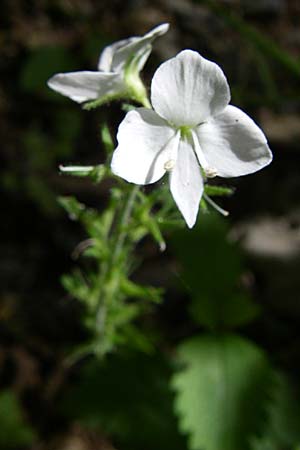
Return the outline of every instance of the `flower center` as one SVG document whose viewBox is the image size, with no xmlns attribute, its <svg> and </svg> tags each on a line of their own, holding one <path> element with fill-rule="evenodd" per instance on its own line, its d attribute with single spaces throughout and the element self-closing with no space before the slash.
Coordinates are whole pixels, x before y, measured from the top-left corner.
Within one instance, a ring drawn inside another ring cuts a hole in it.
<svg viewBox="0 0 300 450">
<path fill-rule="evenodd" d="M 191 133 L 191 127 L 187 125 L 186 125 L 179 127 L 179 129 L 180 133 L 183 138 L 185 137 L 189 137 Z"/>
<path fill-rule="evenodd" d="M 216 177 L 218 173 L 215 168 L 210 166 L 205 156 L 201 147 L 196 133 L 191 126 L 187 125 L 183 125 L 177 129 L 180 134 L 181 138 L 192 139 L 194 146 L 194 150 L 197 156 L 199 163 L 205 174 L 207 178 L 211 178 Z M 165 170 L 171 170 L 174 166 L 175 162 L 172 160 L 165 162 Z M 166 167 L 170 167 L 169 169 Z"/>
</svg>

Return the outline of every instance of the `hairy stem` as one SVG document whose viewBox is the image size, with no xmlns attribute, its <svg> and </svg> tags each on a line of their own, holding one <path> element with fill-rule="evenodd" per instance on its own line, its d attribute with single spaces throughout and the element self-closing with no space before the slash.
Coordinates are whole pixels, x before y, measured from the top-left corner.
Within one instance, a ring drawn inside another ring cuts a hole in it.
<svg viewBox="0 0 300 450">
<path fill-rule="evenodd" d="M 107 314 L 108 309 L 116 294 L 119 287 L 119 278 L 114 275 L 114 277 L 112 277 L 112 273 L 122 252 L 127 236 L 127 228 L 129 223 L 135 200 L 140 186 L 134 186 L 129 193 L 124 207 L 120 216 L 119 221 L 116 225 L 111 237 L 112 247 L 112 251 L 110 259 L 103 265 L 101 265 L 100 270 L 98 298 L 98 303 L 96 315 L 96 322 L 95 322 L 97 334 L 103 338 L 105 333 Z M 100 353 L 104 353 L 101 345 Z M 113 278 L 114 283 L 110 282 Z"/>
</svg>

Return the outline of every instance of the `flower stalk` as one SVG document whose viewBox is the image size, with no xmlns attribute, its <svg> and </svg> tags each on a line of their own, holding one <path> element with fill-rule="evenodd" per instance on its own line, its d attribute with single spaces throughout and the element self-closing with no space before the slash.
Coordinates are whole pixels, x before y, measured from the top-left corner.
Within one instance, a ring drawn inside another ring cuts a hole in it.
<svg viewBox="0 0 300 450">
<path fill-rule="evenodd" d="M 98 298 L 95 316 L 95 327 L 97 333 L 100 338 L 99 343 L 102 344 L 98 347 L 98 351 L 101 355 L 107 351 L 105 344 L 104 346 L 106 332 L 105 332 L 107 313 L 107 311 L 114 299 L 116 291 L 120 288 L 120 277 L 116 274 L 114 275 L 116 264 L 117 266 L 126 240 L 127 234 L 127 230 L 134 204 L 139 188 L 138 186 L 133 186 L 128 193 L 124 208 L 121 212 L 118 222 L 115 226 L 110 238 L 112 248 L 112 252 L 110 258 L 104 265 L 99 267 L 99 287 Z"/>
</svg>

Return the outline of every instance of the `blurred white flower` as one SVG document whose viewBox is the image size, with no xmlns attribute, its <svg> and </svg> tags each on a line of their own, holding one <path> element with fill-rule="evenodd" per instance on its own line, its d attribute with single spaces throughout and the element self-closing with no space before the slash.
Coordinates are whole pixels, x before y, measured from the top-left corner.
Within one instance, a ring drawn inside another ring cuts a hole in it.
<svg viewBox="0 0 300 450">
<path fill-rule="evenodd" d="M 143 36 L 139 37 L 133 37 L 119 41 L 105 48 L 101 54 L 98 63 L 98 71 L 82 71 L 56 74 L 48 80 L 48 86 L 52 89 L 66 96 L 79 103 L 95 100 L 99 100 L 99 104 L 114 98 L 129 97 L 147 105 L 147 98 L 144 86 L 138 74 L 144 66 L 152 50 L 152 44 L 155 39 L 168 31 L 169 24 L 161 24 Z"/>
<path fill-rule="evenodd" d="M 153 109 L 139 108 L 128 113 L 120 125 L 117 136 L 118 146 L 114 152 L 111 166 L 113 172 L 128 181 L 137 184 L 146 184 L 153 183 L 160 179 L 166 172 L 170 172 L 170 189 L 174 199 L 187 224 L 191 228 L 195 223 L 203 190 L 203 177 L 219 176 L 224 177 L 234 177 L 252 173 L 271 163 L 272 157 L 265 135 L 249 116 L 236 107 L 229 105 L 230 91 L 226 78 L 219 66 L 190 50 L 184 50 L 175 57 L 162 64 L 154 74 L 151 87 L 151 98 Z"/>
</svg>

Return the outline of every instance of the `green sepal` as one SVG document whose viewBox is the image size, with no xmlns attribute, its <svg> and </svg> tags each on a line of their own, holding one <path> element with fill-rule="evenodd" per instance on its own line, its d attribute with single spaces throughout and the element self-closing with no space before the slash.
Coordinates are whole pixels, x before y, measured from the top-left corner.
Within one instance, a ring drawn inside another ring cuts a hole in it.
<svg viewBox="0 0 300 450">
<path fill-rule="evenodd" d="M 91 178 L 94 183 L 99 183 L 104 179 L 108 172 L 108 171 L 107 167 L 103 164 L 98 164 L 100 165 L 92 166 L 60 166 L 60 171 L 65 174 L 73 176 L 82 177 L 87 177 Z"/>
<path fill-rule="evenodd" d="M 128 103 L 123 103 L 121 107 L 122 110 L 127 113 L 128 112 L 129 112 L 136 109 L 136 106 L 133 105 Z"/>
<path fill-rule="evenodd" d="M 221 186 L 217 186 L 206 184 L 204 188 L 204 191 L 206 195 L 211 196 L 229 196 L 233 194 L 234 193 L 234 189 L 230 187 Z"/>
<path fill-rule="evenodd" d="M 113 101 L 125 99 L 129 97 L 129 93 L 126 91 L 119 91 L 119 92 L 111 94 L 109 94 L 100 98 L 90 101 L 87 102 L 82 105 L 82 108 L 87 111 L 95 109 Z"/>
<path fill-rule="evenodd" d="M 108 125 L 105 123 L 103 124 L 102 124 L 100 129 L 101 137 L 102 142 L 106 151 L 107 155 L 110 155 L 113 151 L 115 147 L 112 136 L 109 129 Z"/>
</svg>

